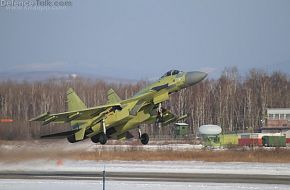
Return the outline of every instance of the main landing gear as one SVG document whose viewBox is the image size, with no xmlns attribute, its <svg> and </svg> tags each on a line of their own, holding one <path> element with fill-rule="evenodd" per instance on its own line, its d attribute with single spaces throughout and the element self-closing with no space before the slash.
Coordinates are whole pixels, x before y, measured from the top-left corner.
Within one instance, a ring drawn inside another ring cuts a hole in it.
<svg viewBox="0 0 290 190">
<path fill-rule="evenodd" d="M 163 122 L 163 112 L 165 111 L 164 107 L 163 109 L 161 103 L 159 103 L 156 111 L 157 113 L 156 120 L 156 124 L 158 124 L 158 125 Z"/>
<path fill-rule="evenodd" d="M 103 132 L 96 135 L 92 137 L 91 138 L 92 142 L 96 143 L 101 142 L 99 143 L 103 145 L 107 143 L 108 138 L 106 134 L 106 130 L 105 123 L 103 120 L 101 125 L 102 125 Z"/>
<path fill-rule="evenodd" d="M 104 145 L 104 143 L 105 145 L 108 139 L 107 135 L 103 133 L 101 133 L 99 139 L 100 144 Z"/>
<path fill-rule="evenodd" d="M 100 144 L 104 145 L 104 143 L 105 145 L 108 139 L 107 135 L 103 133 L 99 133 L 101 134 L 98 134 L 94 136 L 91 137 L 91 141 L 95 143 L 99 143 L 100 141 Z"/>
<path fill-rule="evenodd" d="M 149 140 L 149 135 L 146 133 L 144 133 L 142 134 L 140 127 L 138 127 L 139 137 L 140 140 L 143 145 L 144 145 L 148 144 Z"/>
<path fill-rule="evenodd" d="M 68 135 L 67 139 L 70 143 L 74 143 L 78 141 L 75 140 L 75 135 L 74 134 L 69 136 Z"/>
</svg>

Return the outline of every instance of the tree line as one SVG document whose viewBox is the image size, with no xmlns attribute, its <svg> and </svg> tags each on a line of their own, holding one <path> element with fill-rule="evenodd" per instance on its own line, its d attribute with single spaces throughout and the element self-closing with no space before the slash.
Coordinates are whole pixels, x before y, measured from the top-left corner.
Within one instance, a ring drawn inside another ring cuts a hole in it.
<svg viewBox="0 0 290 190">
<path fill-rule="evenodd" d="M 196 135 L 198 127 L 204 124 L 216 124 L 222 127 L 225 133 L 231 133 L 245 131 L 250 129 L 257 131 L 263 126 L 266 115 L 266 108 L 284 108 L 290 107 L 290 75 L 280 72 L 267 73 L 266 71 L 251 69 L 245 76 L 241 76 L 236 68 L 226 68 L 218 79 L 207 79 L 196 85 L 180 91 L 171 95 L 170 101 L 165 102 L 163 106 L 178 115 L 188 114 L 186 121 L 189 125 L 190 134 Z M 134 84 L 128 83 L 110 83 L 100 80 L 93 80 L 76 77 L 78 78 L 60 79 L 52 79 L 45 81 L 24 82 L 10 81 L 0 81 L 0 118 L 8 117 L 13 119 L 14 123 L 0 123 L 0 139 L 36 139 L 45 134 L 64 131 L 68 129 L 69 125 L 59 124 L 51 124 L 43 127 L 40 123 L 34 122 L 29 122 L 28 120 L 38 115 L 47 111 L 53 112 L 61 112 L 65 111 L 66 105 L 66 92 L 69 87 L 72 87 L 88 107 L 104 104 L 107 102 L 107 91 L 112 87 L 122 99 L 126 99 L 132 96 L 139 90 L 147 85 L 148 81 L 140 81 Z M 157 127 L 153 124 L 142 127 L 151 135 L 168 135 L 173 137 L 173 126 L 165 127 Z"/>
</svg>

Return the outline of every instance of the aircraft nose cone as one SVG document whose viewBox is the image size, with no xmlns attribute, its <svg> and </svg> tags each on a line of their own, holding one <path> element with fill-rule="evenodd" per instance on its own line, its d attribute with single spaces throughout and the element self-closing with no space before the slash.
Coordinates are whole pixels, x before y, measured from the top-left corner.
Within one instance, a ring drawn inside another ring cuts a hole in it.
<svg viewBox="0 0 290 190">
<path fill-rule="evenodd" d="M 207 73 L 202 72 L 198 71 L 194 71 L 192 72 L 187 72 L 185 76 L 185 81 L 186 85 L 191 86 L 189 85 L 193 85 L 201 81 L 205 78 L 206 78 L 207 74 Z"/>
</svg>

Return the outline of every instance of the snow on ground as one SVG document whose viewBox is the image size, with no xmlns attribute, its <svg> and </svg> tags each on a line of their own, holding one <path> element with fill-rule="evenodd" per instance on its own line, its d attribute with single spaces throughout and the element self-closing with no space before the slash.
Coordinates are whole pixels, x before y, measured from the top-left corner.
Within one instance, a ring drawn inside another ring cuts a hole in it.
<svg viewBox="0 0 290 190">
<path fill-rule="evenodd" d="M 142 146 L 122 145 L 105 145 L 107 146 L 96 145 L 88 141 L 81 143 L 77 143 L 73 145 L 68 143 L 64 140 L 60 141 L 4 141 L 0 143 L 0 155 L 3 156 L 9 155 L 1 162 L 0 160 L 0 172 L 7 171 L 87 171 L 91 172 L 102 171 L 104 166 L 106 166 L 106 170 L 110 172 L 164 172 L 193 173 L 222 173 L 227 174 L 231 173 L 236 174 L 259 174 L 282 175 L 290 175 L 290 163 L 241 163 L 235 162 L 221 163 L 194 161 L 84 161 L 78 161 L 72 160 L 51 158 L 49 154 L 62 155 L 64 151 L 66 156 L 82 150 L 83 151 L 94 151 L 99 150 L 101 153 L 104 149 L 109 151 L 114 150 L 140 149 L 147 150 L 160 150 L 169 149 L 183 151 L 188 150 L 200 149 L 201 147 L 197 145 L 183 144 L 157 145 Z M 25 161 L 20 158 L 28 152 L 30 160 Z M 178 151 L 177 152 L 173 152 L 173 154 L 178 154 Z M 13 161 L 10 164 L 9 160 Z M 15 157 L 20 159 L 14 159 Z"/>
<path fill-rule="evenodd" d="M 227 163 L 226 162 L 222 163 L 194 161 L 85 161 L 63 160 L 34 160 L 32 161 L 21 162 L 15 163 L 6 163 L 0 162 L 0 172 L 11 171 L 73 171 L 96 172 L 102 171 L 105 165 L 106 171 L 111 172 L 147 172 L 180 173 L 211 173 L 234 174 L 258 174 L 281 175 L 290 175 L 290 163 L 241 163 L 237 162 Z"/>
<path fill-rule="evenodd" d="M 145 146 L 143 145 L 134 145 L 130 144 L 114 145 L 110 144 L 102 145 L 93 143 L 87 139 L 86 141 L 72 144 L 67 142 L 66 138 L 65 140 L 49 140 L 37 141 L 39 140 L 31 141 L 4 141 L 0 142 L 0 150 L 5 151 L 16 151 L 27 150 L 32 151 L 36 150 L 37 151 L 41 150 L 64 151 L 75 151 L 80 150 L 89 152 L 98 150 L 103 151 L 118 151 L 139 150 L 156 151 L 160 150 L 179 151 L 190 151 L 195 150 L 202 149 L 202 145 L 184 144 L 149 144 Z"/>
<path fill-rule="evenodd" d="M 147 182 L 137 181 L 133 182 L 129 181 L 106 181 L 106 190 L 149 190 L 176 190 L 180 189 L 185 190 L 190 190 L 194 189 L 203 190 L 230 190 L 234 189 L 241 190 L 247 189 L 264 190 L 288 190 L 289 186 L 285 185 L 267 184 L 250 184 L 226 183 L 190 183 L 168 182 Z M 14 180 L 0 179 L 0 190 L 39 190 L 64 189 L 77 190 L 82 189 L 91 190 L 102 189 L 102 183 L 99 181 L 93 181 L 59 180 Z"/>
<path fill-rule="evenodd" d="M 9 157 L 0 163 L 0 172 L 15 171 L 41 171 L 39 172 L 52 171 L 93 172 L 102 172 L 105 166 L 107 172 L 149 172 L 172 173 L 206 173 L 239 174 L 258 174 L 281 175 L 290 175 L 290 163 L 241 163 L 237 162 L 225 163 L 220 162 L 182 161 L 85 161 L 79 160 L 79 161 L 63 159 L 46 159 L 47 152 L 51 152 L 57 154 L 59 150 L 68 154 L 72 154 L 79 150 L 92 151 L 101 150 L 99 151 L 132 150 L 165 150 L 184 151 L 198 149 L 202 147 L 188 144 L 166 145 L 133 146 L 131 145 L 105 145 L 107 146 L 96 145 L 89 142 L 76 144 L 72 146 L 63 142 L 56 142 L 52 141 L 42 142 L 36 142 L 0 143 L 0 155 L 2 156 L 12 151 L 16 153 L 11 155 L 21 157 L 23 152 L 27 150 L 40 154 L 45 154 L 41 157 L 25 161 L 21 160 L 18 162 L 9 162 Z M 157 182 L 131 181 L 107 181 L 106 190 L 122 189 L 131 190 L 135 189 L 142 190 L 155 189 L 153 190 L 198 189 L 222 190 L 243 189 L 271 190 L 274 189 L 290 189 L 288 185 L 261 184 L 201 183 Z M 60 189 L 69 188 L 70 190 L 79 189 L 102 189 L 102 185 L 100 181 L 72 180 L 31 180 L 9 179 L 0 179 L 0 190 L 22 190 L 27 189 L 32 190 L 45 189 Z M 178 152 L 173 153 L 178 155 Z"/>
</svg>

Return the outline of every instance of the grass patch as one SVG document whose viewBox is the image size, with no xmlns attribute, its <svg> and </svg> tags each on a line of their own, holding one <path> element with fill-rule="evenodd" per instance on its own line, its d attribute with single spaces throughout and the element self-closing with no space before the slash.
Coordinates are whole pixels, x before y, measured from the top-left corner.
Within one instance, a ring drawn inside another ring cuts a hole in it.
<svg viewBox="0 0 290 190">
<path fill-rule="evenodd" d="M 108 161 L 112 160 L 131 161 L 196 161 L 219 162 L 251 162 L 274 163 L 290 163 L 290 149 L 286 148 L 281 148 L 263 149 L 265 148 L 249 149 L 235 148 L 224 150 L 207 150 L 193 149 L 179 150 L 166 149 L 166 146 L 161 145 L 156 149 L 149 149 L 144 146 L 129 145 L 129 146 L 112 145 L 108 146 L 95 145 L 90 143 L 70 144 L 65 141 L 0 141 L 0 162 L 17 162 L 40 159 L 60 159 L 83 160 L 104 160 Z"/>
<path fill-rule="evenodd" d="M 128 151 L 103 151 L 89 152 L 76 155 L 73 156 L 72 159 L 83 160 L 111 160 L 134 161 L 140 161 L 144 160 L 149 161 L 196 161 L 219 162 L 250 162 L 285 163 L 290 163 L 290 150 L 280 149 L 275 149 L 271 150 L 221 150 L 217 151 L 207 150 L 199 150 L 179 152 L 180 151 L 138 151 L 134 150 Z"/>
</svg>

